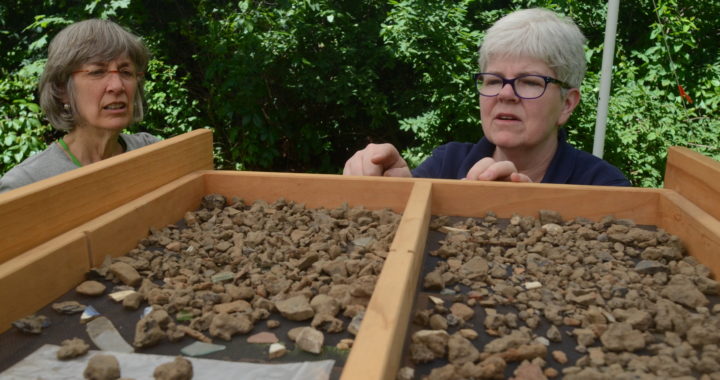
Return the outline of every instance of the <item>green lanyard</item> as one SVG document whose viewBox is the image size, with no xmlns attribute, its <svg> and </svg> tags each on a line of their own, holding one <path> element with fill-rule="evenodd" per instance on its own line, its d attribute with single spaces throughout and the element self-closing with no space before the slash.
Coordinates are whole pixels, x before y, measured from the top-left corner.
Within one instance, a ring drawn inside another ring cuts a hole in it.
<svg viewBox="0 0 720 380">
<path fill-rule="evenodd" d="M 76 166 L 81 167 L 83 166 L 80 162 L 73 154 L 69 149 L 69 148 L 62 138 L 61 138 L 57 140 L 57 142 L 66 152 L 72 161 Z"/>
</svg>

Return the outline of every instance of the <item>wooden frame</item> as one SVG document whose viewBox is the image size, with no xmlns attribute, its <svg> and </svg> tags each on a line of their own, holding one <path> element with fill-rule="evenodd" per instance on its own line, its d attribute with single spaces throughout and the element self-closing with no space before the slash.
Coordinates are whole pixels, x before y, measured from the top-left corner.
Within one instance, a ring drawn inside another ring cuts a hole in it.
<svg viewBox="0 0 720 380">
<path fill-rule="evenodd" d="M 80 281 L 85 271 L 103 260 L 105 255 L 120 256 L 132 249 L 151 227 L 160 227 L 179 221 L 186 211 L 197 209 L 203 194 L 220 193 L 229 198 L 238 197 L 250 202 L 260 199 L 270 202 L 282 198 L 305 203 L 309 207 L 336 207 L 346 202 L 351 206 L 362 205 L 371 209 L 388 208 L 404 213 L 366 313 L 364 321 L 342 373 L 342 379 L 394 379 L 398 369 L 421 265 L 430 215 L 482 216 L 491 211 L 504 218 L 513 214 L 534 215 L 541 209 L 557 210 L 567 219 L 579 216 L 596 219 L 611 215 L 621 218 L 631 218 L 638 223 L 655 225 L 681 237 L 692 255 L 709 267 L 716 277 L 720 272 L 720 220 L 694 197 L 707 195 L 675 183 L 672 176 L 695 176 L 694 165 L 705 160 L 696 158 L 692 152 L 682 152 L 681 156 L 670 154 L 665 189 L 648 189 L 565 185 L 489 183 L 443 180 L 350 177 L 325 175 L 186 170 L 184 174 L 126 200 L 115 199 L 116 195 L 106 197 L 108 211 L 90 218 L 86 215 L 64 215 L 71 221 L 86 220 L 0 264 L 0 300 L 5 305 L 13 305 L 12 312 L 1 315 L 0 329 L 6 329 L 10 321 L 39 309 L 60 289 L 62 294 Z M 711 163 L 701 167 L 710 170 L 701 176 L 710 191 L 720 177 L 720 170 Z M 68 260 L 67 270 L 46 280 L 43 270 L 63 260 Z M 136 157 L 144 162 L 154 162 L 162 167 L 167 155 L 162 160 L 156 157 L 161 150 L 148 150 Z M 49 186 L 33 192 L 37 197 L 68 193 Z M 48 297 L 39 300 L 21 299 L 32 292 L 48 293 Z M 8 197 L 0 197 L 0 210 L 9 211 Z M 205 134 L 199 134 L 181 141 L 206 138 Z M 32 291 L 27 284 L 34 281 L 38 283 Z M 33 204 L 42 204 L 42 198 Z"/>
</svg>

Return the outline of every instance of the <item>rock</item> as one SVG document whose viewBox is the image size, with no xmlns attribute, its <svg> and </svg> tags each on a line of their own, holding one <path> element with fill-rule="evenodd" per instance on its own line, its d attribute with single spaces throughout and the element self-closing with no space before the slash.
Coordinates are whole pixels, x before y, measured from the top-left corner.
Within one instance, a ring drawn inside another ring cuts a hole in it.
<svg viewBox="0 0 720 380">
<path fill-rule="evenodd" d="M 662 296 L 667 298 L 674 302 L 691 308 L 695 308 L 708 305 L 709 301 L 701 291 L 690 281 L 681 279 L 678 281 L 671 281 L 660 293 Z"/>
<path fill-rule="evenodd" d="M 190 380 L 193 376 L 193 367 L 191 361 L 179 356 L 172 362 L 162 364 L 155 368 L 153 375 L 155 380 Z"/>
<path fill-rule="evenodd" d="M 323 333 L 311 327 L 303 327 L 300 331 L 295 342 L 298 347 L 302 350 L 316 354 L 320 354 L 323 345 L 324 339 Z"/>
<path fill-rule="evenodd" d="M 472 308 L 462 303 L 454 303 L 450 308 L 451 314 L 465 321 L 470 320 L 474 316 L 475 312 Z"/>
<path fill-rule="evenodd" d="M 229 341 L 233 335 L 247 333 L 253 329 L 253 323 L 246 314 L 238 314 L 235 316 L 221 313 L 215 315 L 210 325 L 209 330 L 211 336 L 220 338 L 224 340 Z"/>
<path fill-rule="evenodd" d="M 85 379 L 90 380 L 112 380 L 119 379 L 121 375 L 119 364 L 115 356 L 111 355 L 97 354 L 95 356 L 91 357 L 83 373 Z"/>
<path fill-rule="evenodd" d="M 289 298 L 285 300 L 276 302 L 275 305 L 280 313 L 286 318 L 295 321 L 301 321 L 309 319 L 314 316 L 314 312 L 307 299 L 305 296 L 300 295 Z"/>
<path fill-rule="evenodd" d="M 566 354 L 562 351 L 557 350 L 553 350 L 551 354 L 554 360 L 559 363 L 563 364 L 567 363 L 568 359 Z"/>
<path fill-rule="evenodd" d="M 484 352 L 493 353 L 499 353 L 509 350 L 507 349 L 518 347 L 524 344 L 530 343 L 531 339 L 530 334 L 523 330 L 513 330 L 510 334 L 493 340 L 485 345 Z"/>
<path fill-rule="evenodd" d="M 89 350 L 90 346 L 83 340 L 79 338 L 71 338 L 73 339 L 62 340 L 61 346 L 58 350 L 56 355 L 59 360 L 66 360 L 81 356 L 86 354 Z"/>
<path fill-rule="evenodd" d="M 280 343 L 272 343 L 269 347 L 268 353 L 269 359 L 274 359 L 279 358 L 283 356 L 288 352 L 284 344 Z"/>
<path fill-rule="evenodd" d="M 144 297 L 141 293 L 137 292 L 133 292 L 124 298 L 122 302 L 124 308 L 132 310 L 135 310 L 139 308 L 141 304 L 144 299 Z"/>
<path fill-rule="evenodd" d="M 52 309 L 57 312 L 61 314 L 73 314 L 80 313 L 84 310 L 86 306 L 81 304 L 76 301 L 64 301 L 66 302 L 52 303 Z"/>
<path fill-rule="evenodd" d="M 635 351 L 645 347 L 645 339 L 643 334 L 639 330 L 634 330 L 630 324 L 622 322 L 610 324 L 608 328 L 600 338 L 601 341 L 605 348 L 610 351 Z"/>
<path fill-rule="evenodd" d="M 480 353 L 470 341 L 458 334 L 454 334 L 449 337 L 447 344 L 448 344 L 448 360 L 455 365 L 461 365 L 467 362 L 472 363 L 479 357 Z"/>
<path fill-rule="evenodd" d="M 128 264 L 124 262 L 116 262 L 111 264 L 109 268 L 110 272 L 123 283 L 130 286 L 138 286 L 142 282 L 142 278 L 135 268 Z"/>
<path fill-rule="evenodd" d="M 514 377 L 509 378 L 512 380 L 546 380 L 546 377 L 542 370 L 540 366 L 536 364 L 528 362 L 523 362 L 514 372 Z"/>
<path fill-rule="evenodd" d="M 32 334 L 40 334 L 42 330 L 50 325 L 50 320 L 46 316 L 42 315 L 31 315 L 12 322 L 12 325 L 17 328 L 21 331 L 25 333 Z"/>
<path fill-rule="evenodd" d="M 106 286 L 98 281 L 91 280 L 89 281 L 85 281 L 76 287 L 76 292 L 83 295 L 92 296 L 98 296 L 104 293 Z"/>
<path fill-rule="evenodd" d="M 411 338 L 411 343 L 410 350 L 411 360 L 416 363 L 421 363 L 431 361 L 437 358 L 444 357 L 447 351 L 447 345 L 449 340 L 449 336 L 447 332 L 443 330 L 421 330 L 414 333 Z"/>
</svg>

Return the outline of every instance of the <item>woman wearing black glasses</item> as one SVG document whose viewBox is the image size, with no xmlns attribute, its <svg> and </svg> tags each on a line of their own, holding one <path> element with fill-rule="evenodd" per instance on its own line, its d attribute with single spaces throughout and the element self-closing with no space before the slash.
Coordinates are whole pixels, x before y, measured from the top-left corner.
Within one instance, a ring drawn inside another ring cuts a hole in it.
<svg viewBox="0 0 720 380">
<path fill-rule="evenodd" d="M 480 111 L 484 137 L 476 144 L 453 142 L 437 147 L 428 159 L 411 171 L 396 149 L 391 144 L 371 144 L 351 157 L 345 164 L 344 175 L 374 175 L 523 182 L 565 183 L 572 184 L 630 186 L 630 183 L 618 169 L 601 159 L 574 148 L 565 141 L 565 133 L 561 128 L 567 121 L 580 100 L 580 85 L 585 73 L 584 36 L 571 20 L 544 9 L 528 9 L 514 12 L 497 21 L 488 31 L 479 52 L 479 66 L 482 72 L 474 76 L 479 95 Z"/>
<path fill-rule="evenodd" d="M 131 134 L 121 134 L 122 130 L 143 118 L 143 73 L 146 69 L 149 57 L 148 50 L 139 38 L 111 21 L 92 19 L 73 24 L 63 29 L 49 45 L 48 59 L 39 84 L 40 104 L 52 127 L 67 133 L 43 151 L 30 157 L 6 173 L 0 180 L 0 192 L 9 190 L 66 172 L 158 141 L 156 137 L 146 133 Z"/>
</svg>

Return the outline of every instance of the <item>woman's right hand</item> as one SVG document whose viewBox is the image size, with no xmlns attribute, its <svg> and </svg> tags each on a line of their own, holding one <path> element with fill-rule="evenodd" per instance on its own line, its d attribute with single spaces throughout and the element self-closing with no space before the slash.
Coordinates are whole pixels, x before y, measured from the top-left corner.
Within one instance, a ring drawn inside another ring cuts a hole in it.
<svg viewBox="0 0 720 380">
<path fill-rule="evenodd" d="M 342 175 L 380 176 L 401 177 L 413 177 L 406 162 L 401 156 L 397 149 L 393 145 L 385 143 L 386 144 L 369 144 L 363 149 L 356 152 L 351 158 L 347 160 Z"/>
</svg>

